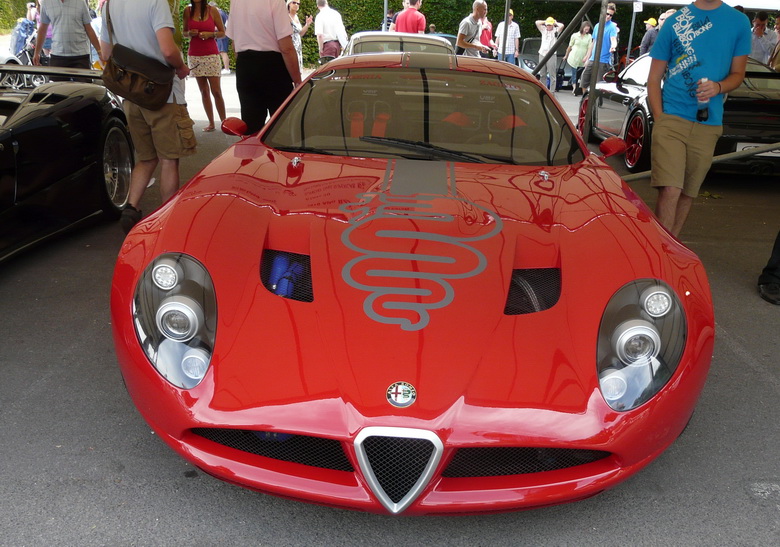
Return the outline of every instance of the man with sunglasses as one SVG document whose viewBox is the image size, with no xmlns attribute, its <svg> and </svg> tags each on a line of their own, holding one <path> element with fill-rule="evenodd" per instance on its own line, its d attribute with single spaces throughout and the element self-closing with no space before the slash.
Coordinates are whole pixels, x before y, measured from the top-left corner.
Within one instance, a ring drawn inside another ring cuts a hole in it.
<svg viewBox="0 0 780 547">
<path fill-rule="evenodd" d="M 598 61 L 595 58 L 595 44 L 599 33 L 600 23 L 596 24 L 593 30 L 593 35 L 594 39 L 589 46 L 587 51 L 583 59 L 585 66 L 580 82 L 583 90 L 587 91 L 590 85 L 592 72 L 594 63 L 597 67 L 597 81 L 600 81 L 609 67 L 612 53 L 616 51 L 617 47 L 617 40 L 618 26 L 611 20 L 616 11 L 616 7 L 614 3 L 608 3 L 606 11 L 606 19 L 601 50 Z"/>
</svg>

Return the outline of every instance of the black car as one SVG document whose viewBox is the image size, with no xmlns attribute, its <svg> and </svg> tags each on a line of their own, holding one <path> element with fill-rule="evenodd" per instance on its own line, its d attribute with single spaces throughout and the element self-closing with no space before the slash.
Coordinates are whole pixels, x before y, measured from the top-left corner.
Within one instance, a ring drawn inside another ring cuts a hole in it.
<svg viewBox="0 0 780 547">
<path fill-rule="evenodd" d="M 603 81 L 596 84 L 595 91 L 583 96 L 579 108 L 578 128 L 588 141 L 615 136 L 623 138 L 628 146 L 624 158 L 626 167 L 633 172 L 649 169 L 653 119 L 649 109 L 646 86 L 651 62 L 649 55 L 643 55 L 618 74 L 612 72 L 605 75 Z M 744 81 L 740 87 L 728 94 L 724 103 L 723 134 L 716 145 L 715 156 L 780 141 L 780 73 L 749 57 Z M 715 164 L 717 170 L 735 170 L 757 174 L 771 174 L 780 172 L 780 151 L 776 151 Z M 585 115 L 591 97 L 595 98 L 597 105 L 594 109 L 591 123 L 586 128 Z"/>
<path fill-rule="evenodd" d="M 72 81 L 50 82 L 37 87 L 21 87 L 17 76 L 42 75 L 48 77 L 73 77 L 100 75 L 91 71 L 42 67 L 30 67 L 0 64 L 0 261 L 95 214 L 103 213 L 112 218 L 117 218 L 127 202 L 133 159 L 133 147 L 119 99 L 101 85 Z"/>
</svg>

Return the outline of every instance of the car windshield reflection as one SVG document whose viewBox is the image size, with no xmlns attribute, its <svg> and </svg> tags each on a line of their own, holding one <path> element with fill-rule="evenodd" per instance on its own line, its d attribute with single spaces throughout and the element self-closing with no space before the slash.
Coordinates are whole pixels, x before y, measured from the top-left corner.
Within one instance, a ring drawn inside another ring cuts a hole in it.
<svg viewBox="0 0 780 547">
<path fill-rule="evenodd" d="M 584 160 L 584 154 L 558 106 L 537 84 L 511 77 L 433 69 L 372 68 L 335 70 L 308 81 L 265 134 L 262 141 L 270 147 L 288 151 L 320 150 L 324 153 L 347 156 L 374 157 L 389 157 L 540 166 L 552 166 L 572 164 Z"/>
</svg>

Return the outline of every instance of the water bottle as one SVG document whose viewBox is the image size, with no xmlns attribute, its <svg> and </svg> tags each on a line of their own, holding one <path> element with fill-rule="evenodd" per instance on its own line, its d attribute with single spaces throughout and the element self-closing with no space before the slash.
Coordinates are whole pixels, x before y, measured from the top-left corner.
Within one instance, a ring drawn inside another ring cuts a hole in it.
<svg viewBox="0 0 780 547">
<path fill-rule="evenodd" d="M 709 97 L 706 99 L 697 99 L 697 112 L 696 119 L 700 122 L 704 122 L 708 120 Z M 703 83 L 709 80 L 706 78 L 701 78 L 699 83 Z"/>
</svg>

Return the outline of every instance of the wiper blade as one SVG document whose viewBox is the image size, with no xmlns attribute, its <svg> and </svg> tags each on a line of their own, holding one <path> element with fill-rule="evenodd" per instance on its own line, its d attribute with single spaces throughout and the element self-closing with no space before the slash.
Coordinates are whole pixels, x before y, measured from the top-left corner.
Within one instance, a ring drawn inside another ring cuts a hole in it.
<svg viewBox="0 0 780 547">
<path fill-rule="evenodd" d="M 300 146 L 274 146 L 274 148 L 281 151 L 292 152 L 304 152 L 320 154 L 325 155 L 334 155 L 334 151 L 327 151 L 329 150 L 314 147 Z"/>
<path fill-rule="evenodd" d="M 425 142 L 421 141 L 415 141 L 404 139 L 388 137 L 364 136 L 359 140 L 366 142 L 385 144 L 403 149 L 426 152 L 432 156 L 443 159 L 461 160 L 465 160 L 469 162 L 479 162 L 478 158 L 473 155 L 448 149 Z"/>
</svg>

